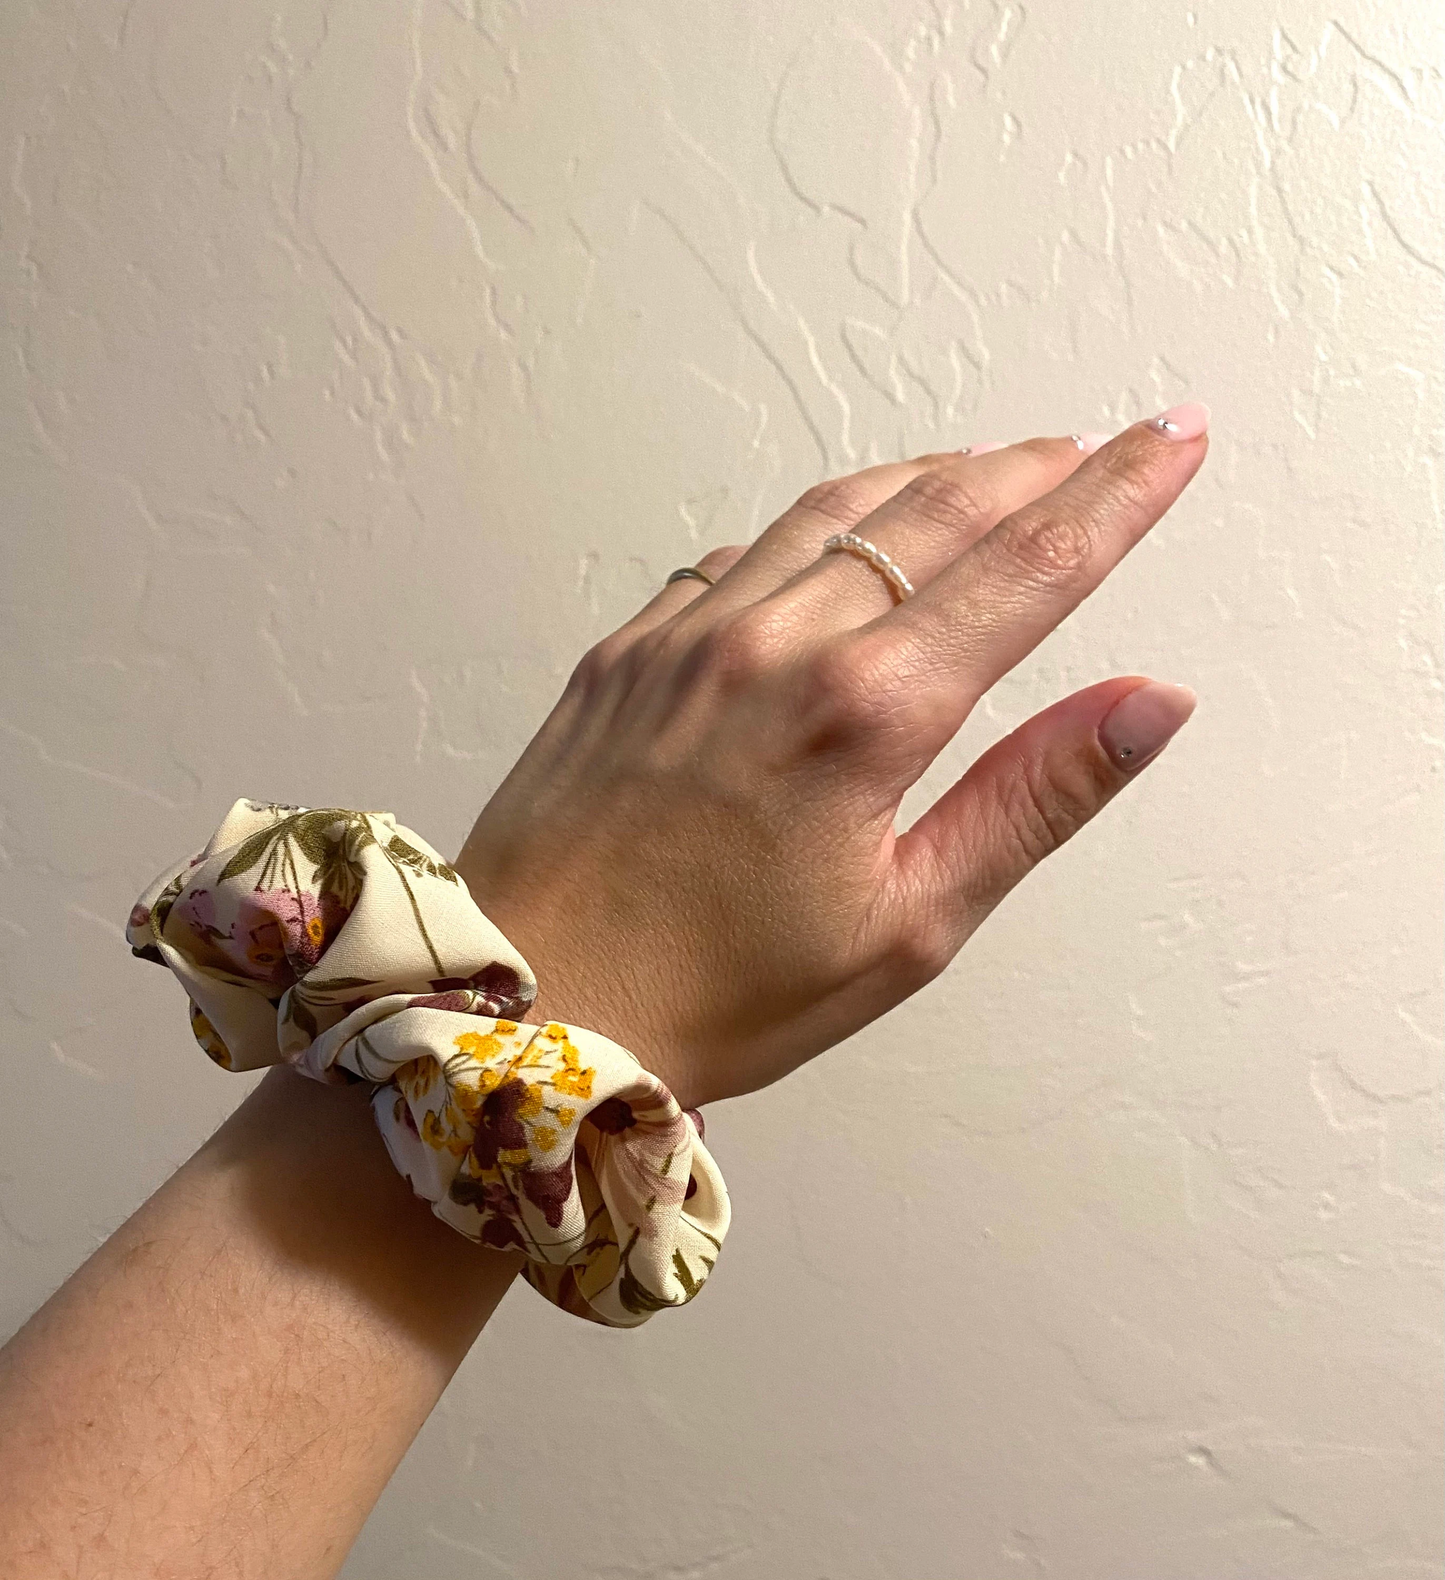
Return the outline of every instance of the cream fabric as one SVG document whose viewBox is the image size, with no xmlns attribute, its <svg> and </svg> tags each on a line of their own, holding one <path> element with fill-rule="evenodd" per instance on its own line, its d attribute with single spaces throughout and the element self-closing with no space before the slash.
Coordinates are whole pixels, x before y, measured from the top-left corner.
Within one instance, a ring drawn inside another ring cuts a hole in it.
<svg viewBox="0 0 1445 1580">
<path fill-rule="evenodd" d="M 202 853 L 161 874 L 135 904 L 126 933 L 135 953 L 169 966 L 190 995 L 192 1028 L 201 1047 L 226 1070 L 245 1070 L 285 1061 L 319 1081 L 368 1080 L 378 1125 L 396 1167 L 442 1219 L 480 1244 L 523 1251 L 529 1283 L 563 1309 L 610 1326 L 636 1326 L 655 1311 L 690 1301 L 711 1271 L 729 1222 L 729 1201 L 720 1173 L 702 1142 L 702 1123 L 626 1050 L 596 1033 L 555 1023 L 539 1026 L 518 1020 L 536 996 L 536 981 L 523 958 L 479 910 L 459 875 L 425 842 L 386 813 L 303 808 L 238 799 Z"/>
</svg>

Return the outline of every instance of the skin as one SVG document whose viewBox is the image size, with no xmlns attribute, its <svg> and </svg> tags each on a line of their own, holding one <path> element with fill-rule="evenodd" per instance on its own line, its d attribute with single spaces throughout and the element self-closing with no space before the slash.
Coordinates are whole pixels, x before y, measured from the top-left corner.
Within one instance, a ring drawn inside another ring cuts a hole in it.
<svg viewBox="0 0 1445 1580">
<path fill-rule="evenodd" d="M 992 748 L 904 835 L 893 830 L 899 802 L 985 692 L 1085 598 L 1172 503 L 1204 460 L 1205 439 L 1173 441 L 1140 424 L 1085 460 L 1070 440 L 1037 440 L 976 456 L 927 456 L 812 489 L 750 548 L 718 548 L 701 562 L 718 583 L 677 582 L 584 657 L 554 712 L 480 816 L 457 865 L 481 905 L 524 952 L 545 988 L 532 1016 L 591 1026 L 631 1048 L 690 1106 L 762 1087 L 888 1010 L 940 971 L 1010 888 L 1108 802 L 1189 713 L 1186 692 L 1152 693 L 1123 733 L 1110 709 L 1147 685 L 1137 675 L 1103 682 L 1056 703 Z M 435 1220 L 390 1167 L 361 1088 L 320 1087 L 283 1068 L 269 1072 L 226 1124 L 66 1282 L 0 1353 L 0 1572 L 30 1579 L 213 1576 L 298 1580 L 334 1575 L 389 1476 L 519 1269 L 516 1259 L 474 1246 Z M 828 533 L 854 528 L 899 559 L 918 591 L 904 604 L 855 556 L 817 552 Z"/>
<path fill-rule="evenodd" d="M 1111 679 L 1056 703 L 994 747 L 904 835 L 893 830 L 901 801 L 983 696 L 1086 597 L 1169 507 L 1203 462 L 1208 440 L 1174 441 L 1139 423 L 1086 459 L 1071 439 L 1039 439 L 977 456 L 932 457 L 868 471 L 808 493 L 751 547 L 715 550 L 704 562 L 718 583 L 676 582 L 583 659 L 559 704 L 478 819 L 460 860 L 475 895 L 536 970 L 548 1016 L 585 1022 L 631 1048 L 689 1107 L 763 1087 L 884 1013 L 941 972 L 1004 894 L 1117 794 L 1141 762 L 1120 766 L 1101 744 L 1100 722 L 1143 678 Z M 874 569 L 847 553 L 817 554 L 826 535 L 852 527 L 907 568 L 917 593 L 900 605 Z M 1175 698 L 1180 724 L 1193 704 L 1187 692 Z"/>
<path fill-rule="evenodd" d="M 88 1260 L 0 1352 L 0 1574 L 27 1580 L 319 1576 L 334 1574 L 404 1452 L 520 1267 L 520 1258 L 479 1249 L 435 1219 L 393 1170 L 372 1119 L 365 1086 L 323 1087 L 283 1067 L 269 1071 L 221 1129 Z"/>
</svg>

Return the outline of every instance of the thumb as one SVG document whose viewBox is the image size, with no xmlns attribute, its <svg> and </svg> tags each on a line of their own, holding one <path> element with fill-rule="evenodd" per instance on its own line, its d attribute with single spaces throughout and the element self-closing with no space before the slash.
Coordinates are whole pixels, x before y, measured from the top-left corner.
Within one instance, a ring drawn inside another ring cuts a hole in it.
<svg viewBox="0 0 1445 1580">
<path fill-rule="evenodd" d="M 897 842 L 894 851 L 904 892 L 955 935 L 955 948 L 1022 878 L 1095 816 L 1139 771 L 1156 757 L 1193 712 L 1197 698 L 1189 688 L 1131 675 L 1102 682 L 1051 705 L 991 747 Z"/>
</svg>

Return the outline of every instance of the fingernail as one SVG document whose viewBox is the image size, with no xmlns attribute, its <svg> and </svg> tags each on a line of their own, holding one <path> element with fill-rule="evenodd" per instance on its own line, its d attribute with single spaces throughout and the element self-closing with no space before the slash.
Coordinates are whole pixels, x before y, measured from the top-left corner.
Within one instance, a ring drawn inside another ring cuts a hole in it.
<svg viewBox="0 0 1445 1580">
<path fill-rule="evenodd" d="M 1148 422 L 1150 428 L 1174 441 L 1181 442 L 1196 439 L 1207 431 L 1210 419 L 1210 408 L 1202 403 L 1190 402 L 1170 408 Z"/>
<path fill-rule="evenodd" d="M 987 441 L 970 447 L 970 454 L 975 456 L 1005 448 L 1005 443 L 998 441 Z"/>
<path fill-rule="evenodd" d="M 1081 452 L 1086 455 L 1091 455 L 1111 439 L 1112 435 L 1107 433 L 1091 432 L 1074 433 L 1069 436 Z"/>
<path fill-rule="evenodd" d="M 1197 702 L 1196 694 L 1187 686 L 1149 681 L 1127 694 L 1108 712 L 1098 726 L 1098 737 L 1102 747 L 1115 766 L 1127 773 L 1136 771 L 1157 755 L 1192 714 Z"/>
</svg>

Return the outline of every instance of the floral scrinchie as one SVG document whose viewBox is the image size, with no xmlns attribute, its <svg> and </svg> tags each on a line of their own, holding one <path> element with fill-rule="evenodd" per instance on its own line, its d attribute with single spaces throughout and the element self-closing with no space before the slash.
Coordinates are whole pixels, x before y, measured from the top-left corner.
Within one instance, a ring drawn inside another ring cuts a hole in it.
<svg viewBox="0 0 1445 1580">
<path fill-rule="evenodd" d="M 159 876 L 133 908 L 126 934 L 136 954 L 168 966 L 188 989 L 196 1041 L 224 1069 L 247 1070 L 283 1061 L 319 1081 L 370 1080 L 377 1123 L 395 1165 L 439 1217 L 481 1245 L 521 1251 L 528 1282 L 563 1309 L 609 1326 L 636 1326 L 656 1311 L 690 1301 L 714 1265 L 730 1219 L 726 1186 L 702 1139 L 701 1116 L 683 1112 L 669 1091 L 623 1048 L 583 1028 L 519 1021 L 536 995 L 535 978 L 518 952 L 478 909 L 460 878 L 434 850 L 386 813 L 294 807 L 238 800 L 202 853 Z"/>
</svg>

